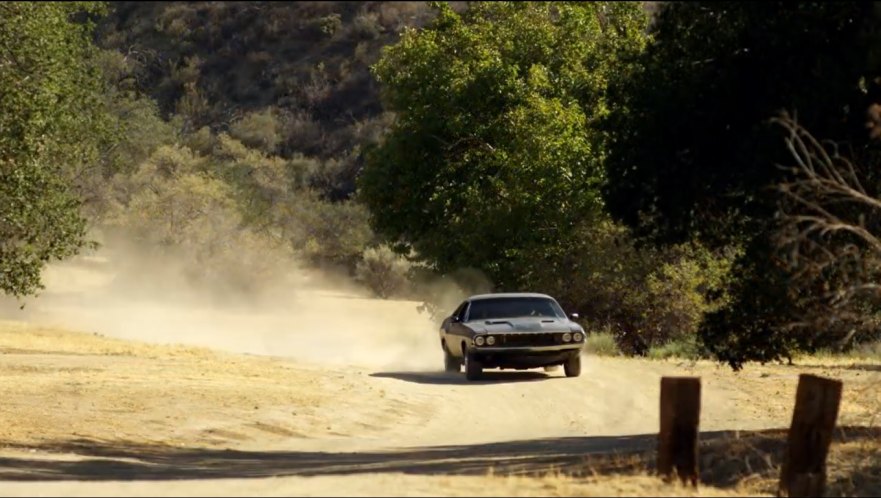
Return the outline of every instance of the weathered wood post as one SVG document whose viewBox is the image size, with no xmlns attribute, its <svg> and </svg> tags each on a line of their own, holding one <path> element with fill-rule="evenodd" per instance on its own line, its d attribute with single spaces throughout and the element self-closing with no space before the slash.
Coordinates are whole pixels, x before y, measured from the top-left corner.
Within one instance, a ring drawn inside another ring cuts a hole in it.
<svg viewBox="0 0 881 498">
<path fill-rule="evenodd" d="M 778 492 L 778 496 L 791 497 L 824 496 L 826 477 L 826 459 L 837 417 L 842 393 L 842 382 L 807 374 L 800 374 L 797 390 L 795 406 L 782 466 Z"/>
<path fill-rule="evenodd" d="M 660 428 L 658 448 L 657 466 L 659 474 L 668 480 L 672 479 L 674 470 L 683 483 L 690 481 L 693 486 L 697 486 L 698 478 L 698 433 L 700 413 L 701 382 L 699 377 L 662 377 L 661 382 L 660 413 Z"/>
</svg>

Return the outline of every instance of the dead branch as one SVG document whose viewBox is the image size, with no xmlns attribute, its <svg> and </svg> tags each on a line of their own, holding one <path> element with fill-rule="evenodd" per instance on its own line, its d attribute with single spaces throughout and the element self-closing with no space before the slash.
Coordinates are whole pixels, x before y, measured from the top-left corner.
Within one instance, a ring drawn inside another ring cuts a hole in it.
<svg viewBox="0 0 881 498">
<path fill-rule="evenodd" d="M 881 303 L 881 204 L 876 185 L 872 185 L 867 170 L 841 154 L 836 143 L 818 140 L 792 118 L 785 116 L 771 120 L 786 130 L 785 144 L 793 159 L 793 166 L 782 168 L 788 177 L 776 187 L 780 197 L 778 218 L 780 225 L 775 240 L 783 261 L 791 275 L 791 292 L 797 296 L 805 315 L 786 328 L 792 330 L 811 331 L 816 334 L 837 331 L 841 344 L 849 344 L 861 330 L 871 328 L 878 330 L 878 319 L 871 310 Z"/>
</svg>

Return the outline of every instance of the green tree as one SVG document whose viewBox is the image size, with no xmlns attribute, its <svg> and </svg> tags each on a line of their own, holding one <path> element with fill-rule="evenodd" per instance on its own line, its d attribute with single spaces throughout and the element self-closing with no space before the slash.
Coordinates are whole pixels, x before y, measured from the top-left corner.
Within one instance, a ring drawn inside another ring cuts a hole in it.
<svg viewBox="0 0 881 498">
<path fill-rule="evenodd" d="M 677 243 L 696 238 L 715 248 L 731 245 L 744 247 L 736 266 L 738 278 L 728 283 L 733 293 L 731 305 L 709 316 L 704 325 L 704 342 L 717 356 L 737 367 L 745 360 L 773 360 L 806 343 L 786 332 L 786 324 L 798 315 L 798 307 L 787 299 L 788 273 L 776 262 L 770 236 L 778 229 L 775 219 L 779 198 L 772 187 L 787 177 L 780 165 L 791 163 L 781 131 L 768 122 L 782 109 L 797 113 L 799 121 L 825 138 L 858 144 L 868 102 L 878 98 L 877 72 L 878 22 L 871 2 L 805 3 L 761 2 L 670 2 L 662 5 L 651 33 L 652 40 L 630 74 L 618 81 L 610 95 L 613 111 L 606 122 L 609 132 L 606 199 L 612 215 L 662 244 Z"/>
<path fill-rule="evenodd" d="M 434 3 L 436 18 L 425 30 L 406 29 L 399 43 L 384 49 L 382 59 L 373 67 L 387 108 L 395 112 L 396 119 L 384 141 L 370 152 L 359 180 L 359 196 L 369 208 L 374 228 L 404 252 L 413 249 L 442 273 L 470 267 L 484 271 L 500 289 L 520 286 L 529 274 L 529 265 L 539 261 L 577 224 L 603 210 L 599 187 L 603 180 L 601 139 L 592 125 L 607 112 L 604 94 L 609 80 L 618 77 L 627 58 L 642 47 L 645 16 L 638 3 L 581 3 L 477 2 L 460 15 L 445 4 Z"/>
<path fill-rule="evenodd" d="M 101 79 L 91 59 L 94 53 L 90 40 L 91 24 L 82 20 L 101 13 L 104 5 L 82 2 L 60 3 L 6 2 L 0 4 L 0 288 L 4 293 L 19 297 L 36 293 L 41 287 L 41 270 L 48 261 L 74 255 L 85 243 L 86 224 L 79 212 L 79 200 L 69 187 L 74 177 L 96 160 L 106 124 L 99 100 Z"/>
</svg>

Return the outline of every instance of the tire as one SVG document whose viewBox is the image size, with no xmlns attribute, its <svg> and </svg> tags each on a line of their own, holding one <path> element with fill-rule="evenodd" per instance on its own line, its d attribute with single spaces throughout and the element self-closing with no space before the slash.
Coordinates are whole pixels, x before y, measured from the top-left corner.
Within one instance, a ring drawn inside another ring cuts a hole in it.
<svg viewBox="0 0 881 498">
<path fill-rule="evenodd" d="M 461 363 L 459 359 L 450 354 L 448 350 L 444 346 L 444 368 L 445 372 L 454 372 L 458 373 L 460 371 Z"/>
<path fill-rule="evenodd" d="M 465 354 L 465 371 L 466 379 L 470 381 L 477 380 L 481 377 L 483 367 L 481 363 L 473 358 L 473 357 L 470 353 L 466 351 Z"/>
<path fill-rule="evenodd" d="M 564 364 L 564 369 L 566 377 L 578 377 L 581 372 L 581 354 L 575 354 L 568 359 Z"/>
</svg>

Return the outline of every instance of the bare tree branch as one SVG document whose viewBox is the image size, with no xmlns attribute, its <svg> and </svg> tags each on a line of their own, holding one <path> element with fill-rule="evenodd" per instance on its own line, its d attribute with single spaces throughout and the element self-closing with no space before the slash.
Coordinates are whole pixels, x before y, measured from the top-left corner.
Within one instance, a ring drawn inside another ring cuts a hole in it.
<svg viewBox="0 0 881 498">
<path fill-rule="evenodd" d="M 778 218 L 780 225 L 775 238 L 781 259 L 788 269 L 791 277 L 790 291 L 800 305 L 802 316 L 788 325 L 786 329 L 800 334 L 831 335 L 843 348 L 868 333 L 878 336 L 881 329 L 881 202 L 877 180 L 873 184 L 868 170 L 840 154 L 838 145 L 829 141 L 819 141 L 790 117 L 783 116 L 772 121 L 787 130 L 785 142 L 795 164 L 790 167 L 780 166 L 788 178 L 776 187 L 780 196 Z"/>
</svg>

